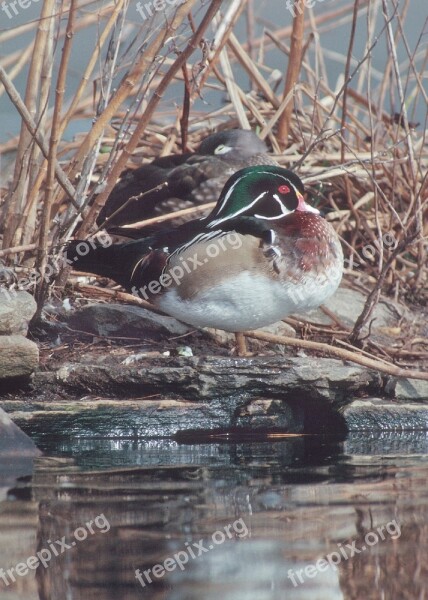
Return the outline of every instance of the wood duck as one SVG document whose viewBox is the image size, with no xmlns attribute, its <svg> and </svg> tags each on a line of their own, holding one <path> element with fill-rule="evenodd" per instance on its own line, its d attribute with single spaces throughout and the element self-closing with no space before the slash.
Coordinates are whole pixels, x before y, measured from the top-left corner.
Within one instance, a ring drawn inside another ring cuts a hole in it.
<svg viewBox="0 0 428 600">
<path fill-rule="evenodd" d="M 121 178 L 112 191 L 98 217 L 97 223 L 100 227 L 110 217 L 106 228 L 128 224 L 154 217 L 176 210 L 217 200 L 227 179 L 238 170 L 245 167 L 260 164 L 279 164 L 268 155 L 265 143 L 249 130 L 235 129 L 216 133 L 207 137 L 200 145 L 196 153 L 191 153 L 161 157 L 148 164 L 136 169 L 129 169 L 123 172 Z M 131 202 L 121 211 L 112 217 L 131 197 L 152 189 L 166 181 L 169 185 Z"/>
<path fill-rule="evenodd" d="M 239 170 L 226 183 L 215 208 L 207 217 L 186 223 L 173 230 L 160 232 L 151 237 L 119 244 L 93 247 L 93 243 L 74 241 L 67 248 L 67 260 L 75 269 L 109 277 L 133 293 L 155 305 L 167 314 L 196 327 L 211 327 L 233 332 L 255 329 L 281 320 L 291 313 L 307 311 L 320 305 L 336 290 L 342 277 L 343 255 L 338 237 L 332 226 L 319 215 L 319 211 L 304 202 L 304 187 L 299 177 L 290 171 L 277 166 L 255 166 Z"/>
</svg>

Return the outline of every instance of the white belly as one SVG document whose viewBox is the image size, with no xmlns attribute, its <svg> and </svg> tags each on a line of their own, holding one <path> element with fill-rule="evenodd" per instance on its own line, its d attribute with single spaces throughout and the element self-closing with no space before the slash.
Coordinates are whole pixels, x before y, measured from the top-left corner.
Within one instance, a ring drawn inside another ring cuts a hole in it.
<svg viewBox="0 0 428 600">
<path fill-rule="evenodd" d="M 276 282 L 262 276 L 256 276 L 245 271 L 236 276 L 225 281 L 213 289 L 207 289 L 184 301 L 178 295 L 175 289 L 170 290 L 161 296 L 156 303 L 164 312 L 184 322 L 197 327 L 210 327 L 232 332 L 256 329 L 276 322 L 295 312 L 304 312 L 317 307 L 336 291 L 341 279 L 342 269 L 327 278 L 323 275 L 312 276 L 299 285 Z"/>
</svg>

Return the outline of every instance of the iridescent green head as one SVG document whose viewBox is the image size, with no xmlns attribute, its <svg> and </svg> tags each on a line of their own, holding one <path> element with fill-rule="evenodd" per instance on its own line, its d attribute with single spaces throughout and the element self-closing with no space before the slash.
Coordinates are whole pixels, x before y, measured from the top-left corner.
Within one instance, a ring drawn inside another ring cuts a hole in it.
<svg viewBox="0 0 428 600">
<path fill-rule="evenodd" d="M 242 216 L 248 216 L 271 221 L 283 218 L 296 210 L 314 212 L 319 215 L 317 210 L 307 205 L 303 200 L 304 187 L 302 182 L 298 176 L 292 172 L 279 166 L 261 165 L 244 168 L 236 172 L 226 183 L 215 208 L 207 218 L 207 228 L 215 227 L 227 220 Z"/>
</svg>

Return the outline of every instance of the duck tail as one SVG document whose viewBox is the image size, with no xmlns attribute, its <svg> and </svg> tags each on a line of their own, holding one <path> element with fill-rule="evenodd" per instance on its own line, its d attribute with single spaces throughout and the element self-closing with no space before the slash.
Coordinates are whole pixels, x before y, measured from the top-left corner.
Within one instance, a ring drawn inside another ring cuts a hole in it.
<svg viewBox="0 0 428 600">
<path fill-rule="evenodd" d="M 129 286 L 132 271 L 136 262 L 139 257 L 141 251 L 142 255 L 146 249 L 143 240 L 136 242 L 116 244 L 112 244 L 112 240 L 109 236 L 106 240 L 102 241 L 93 239 L 85 240 L 74 240 L 69 242 L 65 249 L 66 260 L 71 267 L 75 270 L 94 274 L 110 278 L 126 288 Z"/>
</svg>

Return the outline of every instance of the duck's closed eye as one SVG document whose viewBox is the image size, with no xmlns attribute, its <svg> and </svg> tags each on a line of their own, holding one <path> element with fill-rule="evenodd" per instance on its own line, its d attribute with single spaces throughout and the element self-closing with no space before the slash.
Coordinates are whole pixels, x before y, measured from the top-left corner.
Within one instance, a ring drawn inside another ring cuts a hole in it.
<svg viewBox="0 0 428 600">
<path fill-rule="evenodd" d="M 214 154 L 219 155 L 225 154 L 231 151 L 232 149 L 232 147 L 221 144 L 215 149 Z"/>
</svg>

